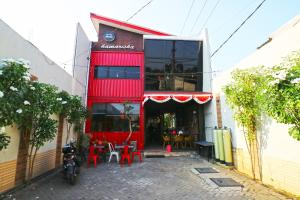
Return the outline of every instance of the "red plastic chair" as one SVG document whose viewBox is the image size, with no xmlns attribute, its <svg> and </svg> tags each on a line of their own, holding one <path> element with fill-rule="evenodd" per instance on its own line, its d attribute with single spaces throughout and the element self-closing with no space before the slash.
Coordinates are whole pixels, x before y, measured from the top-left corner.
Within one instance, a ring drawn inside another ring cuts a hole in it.
<svg viewBox="0 0 300 200">
<path fill-rule="evenodd" d="M 126 158 L 129 166 L 130 166 L 131 162 L 129 151 L 129 147 L 126 145 L 125 147 L 124 145 L 124 150 L 121 155 L 121 159 L 120 163 L 122 167 L 122 164 L 124 164 Z"/>
<path fill-rule="evenodd" d="M 89 153 L 87 161 L 87 165 L 89 168 L 90 162 L 90 160 L 93 160 L 94 164 L 95 169 L 97 164 L 97 159 L 99 159 L 98 153 L 97 155 L 95 152 L 95 148 L 92 144 L 89 148 Z"/>
<path fill-rule="evenodd" d="M 142 155 L 140 150 L 137 150 L 137 141 L 131 141 L 130 143 L 133 147 L 133 151 L 132 149 L 131 156 L 132 156 L 131 160 L 134 161 L 134 157 L 136 154 L 139 158 L 139 161 L 142 162 Z"/>
</svg>

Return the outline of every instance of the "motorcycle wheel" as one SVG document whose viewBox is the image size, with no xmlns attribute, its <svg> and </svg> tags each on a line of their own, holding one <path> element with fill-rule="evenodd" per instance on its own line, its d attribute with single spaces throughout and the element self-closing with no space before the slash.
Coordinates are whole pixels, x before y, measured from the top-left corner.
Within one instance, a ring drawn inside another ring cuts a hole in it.
<svg viewBox="0 0 300 200">
<path fill-rule="evenodd" d="M 69 183 L 72 185 L 74 185 L 76 181 L 76 177 L 72 174 L 69 174 L 68 179 Z"/>
</svg>

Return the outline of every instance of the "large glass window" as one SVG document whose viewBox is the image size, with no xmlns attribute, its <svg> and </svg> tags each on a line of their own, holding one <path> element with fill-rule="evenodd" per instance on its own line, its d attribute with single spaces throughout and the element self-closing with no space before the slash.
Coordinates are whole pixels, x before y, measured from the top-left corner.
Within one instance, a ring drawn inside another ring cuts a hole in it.
<svg viewBox="0 0 300 200">
<path fill-rule="evenodd" d="M 203 68 L 202 65 L 202 45 L 200 41 L 193 41 L 171 40 L 164 40 L 144 39 L 145 59 L 145 90 L 150 91 L 154 91 L 158 90 L 165 91 L 202 91 Z"/>
<path fill-rule="evenodd" d="M 129 130 L 129 122 L 127 118 L 125 117 L 124 112 L 124 105 L 120 103 L 98 103 L 93 105 L 92 110 L 92 131 L 101 132 L 99 131 L 114 132 L 128 132 Z M 140 105 L 138 104 L 128 104 L 132 109 L 130 110 L 129 115 L 131 119 L 133 132 L 134 131 L 138 131 L 140 128 L 139 123 Z"/>
<path fill-rule="evenodd" d="M 140 67 L 136 66 L 96 66 L 94 72 L 94 77 L 97 78 L 104 78 L 123 79 L 140 79 Z"/>
</svg>

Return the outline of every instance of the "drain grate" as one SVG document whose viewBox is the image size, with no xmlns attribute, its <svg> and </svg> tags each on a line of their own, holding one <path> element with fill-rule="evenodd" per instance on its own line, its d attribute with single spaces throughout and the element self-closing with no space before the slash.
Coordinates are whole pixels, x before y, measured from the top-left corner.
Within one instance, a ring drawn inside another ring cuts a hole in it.
<svg viewBox="0 0 300 200">
<path fill-rule="evenodd" d="M 243 187 L 243 185 L 237 182 L 231 178 L 210 178 L 212 181 L 220 187 Z"/>
<path fill-rule="evenodd" d="M 145 158 L 165 158 L 165 155 L 145 155 Z"/>
<path fill-rule="evenodd" d="M 208 167 L 209 168 L 195 168 L 195 170 L 196 170 L 200 173 L 219 173 L 219 172 L 212 168 Z"/>
</svg>

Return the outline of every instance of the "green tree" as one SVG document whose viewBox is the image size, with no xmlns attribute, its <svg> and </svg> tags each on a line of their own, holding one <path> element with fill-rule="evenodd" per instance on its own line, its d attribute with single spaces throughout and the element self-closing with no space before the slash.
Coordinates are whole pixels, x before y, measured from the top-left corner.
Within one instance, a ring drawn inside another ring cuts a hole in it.
<svg viewBox="0 0 300 200">
<path fill-rule="evenodd" d="M 229 105 L 234 113 L 234 117 L 243 130 L 244 136 L 247 146 L 248 152 L 250 156 L 252 173 L 254 179 L 257 179 L 255 172 L 257 168 L 260 176 L 257 178 L 261 179 L 260 154 L 259 156 L 260 147 L 260 143 L 259 138 L 257 135 L 257 129 L 259 124 L 259 120 L 261 115 L 261 89 L 264 82 L 261 73 L 264 69 L 260 67 L 261 68 L 239 69 L 232 72 L 232 82 L 224 87 L 224 91 L 226 96 L 226 100 Z"/>
<path fill-rule="evenodd" d="M 263 94 L 264 101 L 263 102 L 264 108 L 267 114 L 276 120 L 281 123 L 293 125 L 289 129 L 289 134 L 297 140 L 300 140 L 300 75 L 300 52 L 296 52 L 286 58 L 284 62 L 278 65 L 274 66 L 268 70 L 264 77 L 267 81 L 262 94 Z"/>
<path fill-rule="evenodd" d="M 10 142 L 10 137 L 6 135 L 4 131 L 4 127 L 0 128 L 0 151 L 4 149 L 6 149 Z"/>
<path fill-rule="evenodd" d="M 36 82 L 31 82 L 28 87 L 24 94 L 25 99 L 20 109 L 22 109 L 22 113 L 20 113 L 16 120 L 16 122 L 21 130 L 28 134 L 30 139 L 29 142 L 30 146 L 29 161 L 28 179 L 30 182 L 31 176 L 32 178 L 34 164 L 37 152 L 45 143 L 51 141 L 55 138 L 57 130 L 57 121 L 51 118 L 51 115 L 55 114 L 57 106 L 60 102 L 57 101 L 57 88 L 54 86 L 48 84 Z"/>
<path fill-rule="evenodd" d="M 54 114 L 57 94 L 57 88 L 48 84 L 40 83 L 31 81 L 31 76 L 29 72 L 29 62 L 22 60 L 5 59 L 7 60 L 1 60 L 0 83 L 1 98 L 0 101 L 1 104 L 0 109 L 0 127 L 3 127 L 15 124 L 17 125 L 21 135 L 21 142 L 28 148 L 30 144 L 30 152 L 28 156 L 29 160 L 28 180 L 31 179 L 36 154 L 39 148 L 44 145 L 48 141 L 54 139 L 56 131 L 56 121 L 50 118 L 50 115 Z M 7 137 L 4 137 L 4 141 L 6 138 L 6 145 L 8 142 Z"/>
<path fill-rule="evenodd" d="M 82 125 L 87 115 L 87 112 L 85 108 L 81 103 L 81 99 L 77 96 L 70 95 L 66 92 L 58 92 L 57 88 L 49 84 L 42 83 L 31 81 L 31 76 L 29 72 L 29 62 L 22 60 L 5 59 L 7 60 L 0 60 L 0 129 L 0 150 L 7 147 L 9 143 L 9 136 L 5 135 L 1 127 L 3 127 L 15 124 L 17 125 L 21 135 L 21 141 L 27 149 L 30 147 L 29 156 L 28 154 L 29 161 L 28 180 L 30 180 L 32 176 L 34 163 L 37 152 L 45 143 L 54 139 L 57 131 L 57 121 L 50 117 L 54 114 L 60 114 L 67 119 L 68 124 L 71 126 L 67 129 L 69 134 L 72 124 L 80 124 Z"/>
<path fill-rule="evenodd" d="M 86 108 L 82 105 L 82 101 L 80 97 L 76 95 L 69 95 L 67 92 L 63 91 L 61 92 L 60 92 L 58 96 L 59 96 L 58 100 L 61 101 L 59 114 L 63 116 L 63 118 L 65 118 L 67 122 L 67 134 L 66 143 L 68 141 L 72 127 L 74 128 L 74 132 L 77 133 L 82 133 L 83 131 L 83 125 L 85 121 L 88 116 L 88 112 Z"/>
<path fill-rule="evenodd" d="M 0 62 L 0 122 L 0 128 L 13 125 L 19 115 L 19 112 L 23 112 L 20 108 L 24 101 L 24 90 L 26 90 L 27 85 L 30 79 L 29 68 L 29 63 L 26 61 L 21 59 L 17 60 L 9 59 L 2 59 Z M 0 150 L 6 148 L 9 144 L 10 140 L 9 136 L 5 135 L 4 131 L 0 131 Z"/>
</svg>

